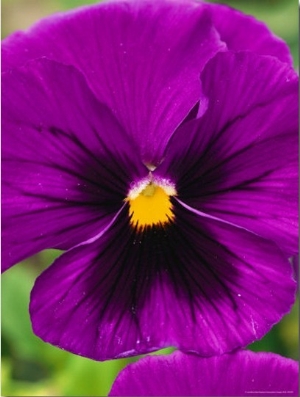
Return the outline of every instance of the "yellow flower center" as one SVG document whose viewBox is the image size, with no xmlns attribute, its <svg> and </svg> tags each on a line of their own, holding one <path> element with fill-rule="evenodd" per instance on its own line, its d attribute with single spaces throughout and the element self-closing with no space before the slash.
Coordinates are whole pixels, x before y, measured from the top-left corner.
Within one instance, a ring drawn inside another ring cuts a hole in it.
<svg viewBox="0 0 300 397">
<path fill-rule="evenodd" d="M 169 184 L 158 184 L 151 181 L 141 183 L 141 186 L 132 190 L 129 194 L 126 200 L 129 202 L 129 207 L 130 221 L 133 226 L 143 229 L 147 226 L 160 225 L 164 225 L 171 222 L 174 218 L 174 214 L 172 210 L 172 205 L 170 199 L 171 196 L 176 194 L 175 188 Z"/>
</svg>

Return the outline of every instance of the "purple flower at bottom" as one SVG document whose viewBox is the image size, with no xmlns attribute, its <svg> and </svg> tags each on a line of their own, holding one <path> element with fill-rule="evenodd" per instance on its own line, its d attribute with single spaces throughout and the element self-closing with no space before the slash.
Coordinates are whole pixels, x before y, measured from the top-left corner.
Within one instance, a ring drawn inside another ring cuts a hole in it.
<svg viewBox="0 0 300 397">
<path fill-rule="evenodd" d="M 297 179 L 298 79 L 291 66 L 286 46 L 257 21 L 225 7 L 189 1 L 150 1 L 114 2 L 51 17 L 42 21 L 27 32 L 16 33 L 3 42 L 2 148 L 3 152 L 3 266 L 4 270 L 21 260 L 46 248 L 66 250 L 36 281 L 31 294 L 30 311 L 34 332 L 45 341 L 77 354 L 100 360 L 139 354 L 170 346 L 206 355 L 220 354 L 244 346 L 261 337 L 289 311 L 296 292 L 288 257 L 297 252 Z M 240 28 L 238 36 L 230 27 L 233 23 Z M 233 22 L 228 26 L 219 15 L 225 16 Z"/>
<path fill-rule="evenodd" d="M 298 362 L 272 353 L 256 353 L 249 351 L 245 351 L 208 358 L 201 358 L 194 355 L 185 354 L 177 351 L 170 355 L 162 356 L 147 356 L 134 363 L 129 365 L 120 373 L 115 381 L 109 394 L 111 396 L 259 396 L 276 396 L 280 395 L 293 396 L 298 396 Z"/>
</svg>

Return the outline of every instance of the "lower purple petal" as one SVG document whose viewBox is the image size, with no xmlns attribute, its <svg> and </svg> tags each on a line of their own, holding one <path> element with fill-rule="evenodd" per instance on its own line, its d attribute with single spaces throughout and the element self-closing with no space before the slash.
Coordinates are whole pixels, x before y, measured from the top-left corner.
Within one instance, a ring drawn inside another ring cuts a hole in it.
<svg viewBox="0 0 300 397">
<path fill-rule="evenodd" d="M 109 394 L 111 396 L 258 396 L 276 396 L 281 395 L 298 396 L 298 363 L 290 359 L 271 353 L 256 353 L 249 351 L 240 351 L 236 353 L 208 358 L 201 358 L 197 356 L 184 354 L 177 351 L 170 355 L 162 356 L 147 356 L 129 365 L 120 373 L 115 381 Z"/>
<path fill-rule="evenodd" d="M 44 340 L 74 353 L 98 360 L 102 360 L 140 354 L 170 346 L 175 346 L 185 351 L 192 351 L 207 356 L 224 353 L 248 344 L 260 338 L 289 311 L 295 297 L 295 283 L 292 279 L 291 265 L 275 245 L 243 229 L 185 208 L 174 201 L 175 222 L 165 227 L 146 228 L 141 234 L 129 225 L 128 208 L 124 208 L 117 219 L 102 236 L 65 253 L 37 279 L 31 295 L 30 311 L 35 333 Z"/>
</svg>

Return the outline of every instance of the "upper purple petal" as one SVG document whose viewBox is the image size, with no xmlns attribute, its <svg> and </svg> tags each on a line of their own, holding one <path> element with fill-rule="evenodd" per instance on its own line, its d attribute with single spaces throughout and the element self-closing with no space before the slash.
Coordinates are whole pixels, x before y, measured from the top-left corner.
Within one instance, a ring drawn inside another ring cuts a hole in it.
<svg viewBox="0 0 300 397">
<path fill-rule="evenodd" d="M 292 58 L 287 44 L 281 39 L 273 34 L 263 22 L 257 20 L 252 16 L 246 15 L 239 11 L 225 5 L 217 4 L 209 4 L 208 6 L 212 12 L 214 24 L 220 35 L 222 40 L 226 43 L 229 50 L 247 50 L 262 55 L 269 55 L 277 57 L 278 59 L 291 65 L 292 63 Z"/>
<path fill-rule="evenodd" d="M 272 353 L 256 353 L 249 351 L 240 351 L 236 353 L 208 358 L 203 358 L 192 355 L 188 355 L 177 351 L 170 355 L 162 356 L 147 356 L 134 363 L 130 364 L 120 373 L 115 381 L 109 394 L 111 396 L 245 396 L 274 396 L 283 395 L 298 396 L 298 362 Z"/>
<path fill-rule="evenodd" d="M 208 60 L 225 47 L 214 27 L 208 10 L 197 2 L 181 2 L 165 0 L 128 1 L 124 0 L 83 8 L 63 14 L 58 14 L 43 20 L 26 32 L 18 32 L 3 41 L 3 70 L 7 70 L 24 63 L 29 59 L 45 56 L 58 61 L 76 66 L 86 77 L 91 88 L 99 100 L 107 105 L 138 144 L 144 163 L 157 164 L 160 160 L 166 144 L 169 138 L 191 109 L 201 98 L 199 74 Z"/>
<path fill-rule="evenodd" d="M 298 251 L 298 77 L 290 67 L 274 58 L 260 56 L 244 52 L 236 53 L 228 52 L 216 55 L 207 65 L 201 76 L 203 91 L 208 96 L 208 108 L 202 118 L 183 123 L 173 136 L 167 148 L 164 161 L 154 172 L 159 175 L 170 178 L 176 183 L 179 198 L 190 206 L 248 229 L 266 238 L 274 241 L 290 255 Z"/>
<path fill-rule="evenodd" d="M 71 66 L 65 66 L 52 61 L 42 59 L 34 61 L 4 74 L 2 82 L 2 205 L 3 269 L 45 248 L 54 248 L 67 249 L 98 234 L 122 206 L 131 182 L 148 174 L 148 170 L 143 165 L 134 145 L 109 110 L 96 100 L 80 72 Z"/>
<path fill-rule="evenodd" d="M 93 241 L 70 250 L 64 254 L 37 279 L 32 291 L 30 309 L 34 332 L 45 341 L 77 354 L 100 360 L 140 354 L 174 345 L 184 351 L 193 351 L 206 356 L 227 352 L 250 343 L 260 338 L 289 311 L 294 301 L 296 284 L 292 279 L 292 270 L 289 262 L 275 245 L 243 229 L 202 214 L 173 200 L 175 223 L 162 227 L 151 227 L 140 233 L 129 224 L 128 209 L 124 209 L 103 235 Z"/>
</svg>

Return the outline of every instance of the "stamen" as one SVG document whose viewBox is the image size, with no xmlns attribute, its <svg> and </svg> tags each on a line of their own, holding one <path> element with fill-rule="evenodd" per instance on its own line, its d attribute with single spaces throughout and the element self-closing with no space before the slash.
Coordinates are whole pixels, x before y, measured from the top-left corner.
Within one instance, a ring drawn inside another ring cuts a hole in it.
<svg viewBox="0 0 300 397">
<path fill-rule="evenodd" d="M 150 172 L 148 180 L 141 181 L 131 189 L 126 200 L 129 204 L 130 223 L 134 226 L 142 229 L 147 226 L 160 225 L 158 224 L 164 225 L 171 222 L 174 218 L 174 214 L 172 210 L 172 204 L 169 197 L 177 194 L 174 185 L 167 180 L 158 179 L 154 180 Z"/>
</svg>

